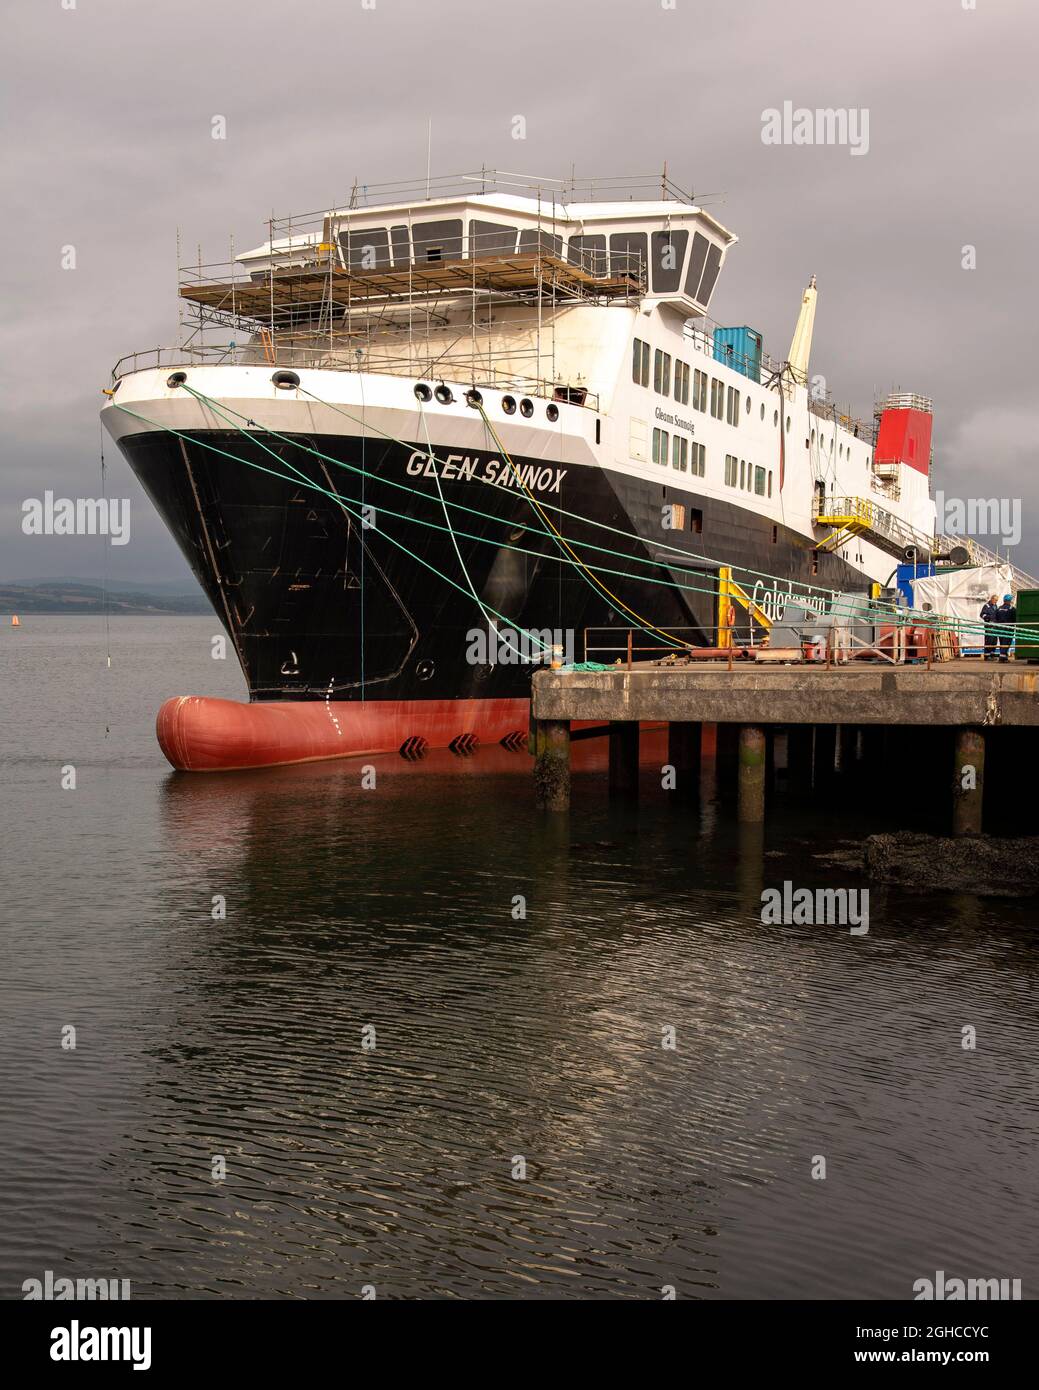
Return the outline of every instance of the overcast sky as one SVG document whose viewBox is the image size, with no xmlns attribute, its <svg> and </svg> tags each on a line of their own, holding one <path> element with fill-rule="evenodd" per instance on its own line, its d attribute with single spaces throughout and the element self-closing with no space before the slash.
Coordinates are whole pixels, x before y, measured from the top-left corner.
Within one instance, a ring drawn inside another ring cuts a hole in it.
<svg viewBox="0 0 1039 1390">
<path fill-rule="evenodd" d="M 812 362 L 838 398 L 868 416 L 875 394 L 897 386 L 934 397 L 936 486 L 953 496 L 1023 499 L 1022 564 L 1038 571 L 1036 452 L 1037 38 L 1036 0 L 908 0 L 373 0 L 54 0 L 8 0 L 4 8 L 6 129 L 2 152 L 6 214 L 2 221 L 4 458 L 0 486 L 0 581 L 102 573 L 101 540 L 22 536 L 22 502 L 51 488 L 60 496 L 99 496 L 99 394 L 120 355 L 176 340 L 176 229 L 210 261 L 263 241 L 265 219 L 347 200 L 351 183 L 422 177 L 430 117 L 435 175 L 481 166 L 560 177 L 654 172 L 666 159 L 674 181 L 707 196 L 711 212 L 738 234 L 711 306 L 715 319 L 759 327 L 772 354 L 785 356 L 804 285 L 816 273 L 819 298 Z M 110 574 L 133 581 L 186 579 L 189 572 L 114 446 L 107 446 L 111 494 L 133 499 L 132 543 L 108 549 Z M 783 105 L 869 110 L 869 152 L 856 157 L 847 147 L 764 145 L 761 113 Z M 227 140 L 211 139 L 213 116 L 226 117 Z M 962 269 L 963 246 L 976 246 L 977 269 Z M 62 270 L 62 247 L 75 247 L 76 269 Z M 514 116 L 526 118 L 526 140 L 512 139 Z"/>
</svg>

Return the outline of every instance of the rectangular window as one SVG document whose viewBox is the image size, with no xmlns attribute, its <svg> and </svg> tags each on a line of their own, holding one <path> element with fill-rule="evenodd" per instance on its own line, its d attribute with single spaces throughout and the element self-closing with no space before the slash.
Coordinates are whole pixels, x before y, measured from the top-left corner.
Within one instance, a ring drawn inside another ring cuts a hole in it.
<svg viewBox="0 0 1039 1390">
<path fill-rule="evenodd" d="M 675 400 L 682 404 L 688 404 L 689 398 L 690 368 L 687 363 L 676 360 L 674 378 L 674 394 Z"/>
<path fill-rule="evenodd" d="M 671 356 L 658 348 L 654 355 L 654 365 L 653 380 L 654 390 L 665 395 L 670 394 L 671 363 Z"/>
<path fill-rule="evenodd" d="M 702 510 L 690 508 L 690 531 L 697 534 L 701 534 L 703 527 L 703 515 Z"/>
<path fill-rule="evenodd" d="M 739 486 L 742 491 L 746 488 L 746 471 L 745 460 L 741 459 L 739 461 Z"/>
<path fill-rule="evenodd" d="M 669 432 L 654 427 L 652 441 L 652 462 L 666 466 L 668 462 L 669 442 Z"/>
<path fill-rule="evenodd" d="M 691 472 L 694 476 L 705 477 L 705 446 L 701 443 L 693 442 L 691 448 Z"/>
<path fill-rule="evenodd" d="M 725 455 L 725 475 L 724 480 L 726 485 L 733 487 L 737 486 L 738 470 L 738 462 L 735 456 L 729 455 Z"/>
<path fill-rule="evenodd" d="M 754 470 L 754 490 L 756 495 L 764 496 L 766 491 L 766 468 L 757 465 Z"/>
<path fill-rule="evenodd" d="M 724 414 L 725 396 L 725 386 L 723 382 L 717 379 L 711 379 L 711 414 L 713 418 L 722 419 Z"/>
<path fill-rule="evenodd" d="M 648 344 L 636 338 L 633 342 L 633 357 L 632 374 L 634 383 L 643 386 L 648 386 L 649 378 L 650 349 Z"/>
<path fill-rule="evenodd" d="M 693 380 L 693 407 L 704 413 L 707 408 L 707 391 L 708 377 L 707 373 L 698 369 L 694 369 Z"/>
<path fill-rule="evenodd" d="M 768 470 L 767 487 L 767 493 L 768 497 L 772 497 L 772 486 L 773 474 L 772 470 Z"/>
<path fill-rule="evenodd" d="M 683 436 L 676 434 L 673 437 L 673 451 L 672 460 L 674 468 L 684 472 L 688 470 L 688 447 L 689 441 Z"/>
<path fill-rule="evenodd" d="M 778 544 L 778 526 L 773 525 L 772 529 L 772 533 L 771 540 L 772 544 Z"/>
<path fill-rule="evenodd" d="M 727 393 L 727 408 L 726 417 L 729 424 L 737 427 L 739 423 L 740 394 L 739 389 L 729 385 Z"/>
</svg>

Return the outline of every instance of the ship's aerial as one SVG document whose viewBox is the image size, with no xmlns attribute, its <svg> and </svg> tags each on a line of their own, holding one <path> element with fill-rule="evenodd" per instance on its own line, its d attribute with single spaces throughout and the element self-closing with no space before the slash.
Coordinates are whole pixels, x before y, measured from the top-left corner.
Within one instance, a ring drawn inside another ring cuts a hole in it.
<svg viewBox="0 0 1039 1390">
<path fill-rule="evenodd" d="M 896 392 L 866 421 L 840 410 L 809 368 L 817 288 L 805 287 L 788 353 L 772 358 L 754 327 L 716 324 L 708 313 L 736 235 L 664 177 L 653 188 L 614 180 L 581 186 L 482 173 L 413 187 L 356 189 L 349 206 L 269 223 L 266 241 L 223 264 L 182 267 L 180 344 L 122 359 L 102 417 L 178 543 L 232 640 L 250 690 L 249 705 L 191 695 L 168 701 L 158 716 L 159 743 L 176 768 L 208 770 L 480 741 L 515 743 L 526 733 L 531 661 L 580 646 L 586 629 L 634 629 L 663 644 L 712 646 L 726 621 L 761 641 L 789 597 L 824 606 L 836 594 L 877 595 L 901 559 L 939 560 L 963 544 L 981 562 L 980 547 L 937 535 L 931 488 L 931 401 Z"/>
</svg>

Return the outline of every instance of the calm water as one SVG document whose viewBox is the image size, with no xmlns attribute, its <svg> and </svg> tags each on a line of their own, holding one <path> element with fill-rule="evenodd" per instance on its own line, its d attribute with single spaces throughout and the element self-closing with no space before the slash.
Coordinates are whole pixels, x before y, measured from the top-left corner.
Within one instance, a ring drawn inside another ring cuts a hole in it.
<svg viewBox="0 0 1039 1390">
<path fill-rule="evenodd" d="M 601 774 L 579 776 L 568 826 L 534 815 L 527 757 L 485 749 L 469 761 L 438 753 L 419 766 L 379 758 L 377 790 L 362 790 L 356 761 L 206 778 L 171 774 L 152 736 L 160 700 L 177 693 L 243 693 L 236 669 L 209 657 L 212 619 L 114 619 L 109 671 L 100 620 L 35 617 L 0 631 L 3 892 L 0 991 L 0 1293 L 19 1298 L 23 1279 L 54 1274 L 130 1278 L 134 1296 L 353 1297 L 371 1283 L 382 1297 L 656 1297 L 670 1283 L 681 1297 L 907 1297 L 924 1276 L 1022 1277 L 1026 1298 L 1038 1288 L 1036 926 L 1034 904 L 873 894 L 867 937 L 836 927 L 762 926 L 762 886 L 857 886 L 855 875 L 832 864 L 833 827 L 784 812 L 761 839 L 741 834 L 709 800 L 699 812 L 668 804 L 649 768 L 639 811 L 609 809 Z M 61 766 L 75 764 L 77 789 L 61 790 Z M 826 1181 L 811 1180 L 813 1155 L 826 1156 Z M 963 1026 L 977 1028 L 977 1050 L 961 1049 Z M 214 894 L 226 898 L 227 920 L 212 919 Z M 76 1028 L 76 1050 L 61 1049 L 64 1026 Z M 664 1027 L 676 1029 L 677 1050 L 660 1047 Z M 513 920 L 514 896 L 527 898 L 526 920 Z M 213 1156 L 226 1159 L 226 1180 L 213 1181 Z M 362 1028 L 371 1025 L 377 1048 L 361 1050 Z M 511 1176 L 515 1155 L 526 1158 L 526 1180 Z"/>
</svg>

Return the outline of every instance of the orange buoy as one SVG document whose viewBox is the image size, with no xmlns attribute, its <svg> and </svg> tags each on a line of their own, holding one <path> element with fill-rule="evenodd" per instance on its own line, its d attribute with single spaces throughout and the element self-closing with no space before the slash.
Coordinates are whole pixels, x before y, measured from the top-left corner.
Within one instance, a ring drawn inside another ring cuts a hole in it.
<svg viewBox="0 0 1039 1390">
<path fill-rule="evenodd" d="M 18 615 L 13 615 L 11 621 L 11 626 L 20 626 L 20 620 Z"/>
</svg>

